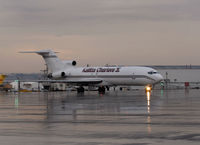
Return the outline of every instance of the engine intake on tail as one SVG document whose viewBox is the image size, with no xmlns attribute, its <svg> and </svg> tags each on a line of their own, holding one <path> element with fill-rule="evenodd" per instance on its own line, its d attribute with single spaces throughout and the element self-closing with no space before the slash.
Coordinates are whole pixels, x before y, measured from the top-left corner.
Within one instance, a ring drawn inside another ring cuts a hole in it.
<svg viewBox="0 0 200 145">
<path fill-rule="evenodd" d="M 66 73 L 65 72 L 61 72 L 61 77 L 66 77 Z"/>
<path fill-rule="evenodd" d="M 56 72 L 52 74 L 52 78 L 56 79 L 63 78 L 67 77 L 66 72 Z"/>
<path fill-rule="evenodd" d="M 76 66 L 77 62 L 76 61 L 72 61 L 72 65 L 75 66 Z"/>
<path fill-rule="evenodd" d="M 74 61 L 64 61 L 62 62 L 66 65 L 76 66 L 77 62 L 73 60 Z"/>
</svg>

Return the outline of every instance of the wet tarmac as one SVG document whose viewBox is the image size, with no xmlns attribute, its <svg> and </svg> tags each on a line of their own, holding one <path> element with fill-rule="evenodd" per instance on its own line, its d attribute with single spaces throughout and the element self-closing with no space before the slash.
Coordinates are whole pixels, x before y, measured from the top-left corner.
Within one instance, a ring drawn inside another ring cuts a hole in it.
<svg viewBox="0 0 200 145">
<path fill-rule="evenodd" d="M 162 145 L 174 145 L 178 144 L 185 145 L 196 145 L 200 144 L 200 90 L 174 90 L 168 91 L 154 90 L 151 94 L 147 94 L 143 91 L 112 92 L 108 92 L 104 95 L 100 95 L 96 92 L 85 92 L 85 94 L 79 95 L 75 92 L 61 92 L 19 93 L 6 93 L 0 92 L 0 141 L 2 145 L 76 145 Z"/>
</svg>

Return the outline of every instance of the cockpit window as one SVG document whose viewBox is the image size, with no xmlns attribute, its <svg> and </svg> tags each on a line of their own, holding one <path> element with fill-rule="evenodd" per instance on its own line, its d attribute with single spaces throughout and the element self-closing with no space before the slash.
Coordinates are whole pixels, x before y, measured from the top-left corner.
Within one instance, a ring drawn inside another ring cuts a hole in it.
<svg viewBox="0 0 200 145">
<path fill-rule="evenodd" d="M 158 73 L 154 71 L 151 71 L 147 73 L 153 75 L 151 74 L 156 74 Z"/>
</svg>

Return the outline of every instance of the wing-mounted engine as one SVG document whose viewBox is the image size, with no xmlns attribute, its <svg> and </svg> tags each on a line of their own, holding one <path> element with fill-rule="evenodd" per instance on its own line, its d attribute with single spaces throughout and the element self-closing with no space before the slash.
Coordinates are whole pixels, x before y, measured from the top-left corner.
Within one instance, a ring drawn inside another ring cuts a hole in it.
<svg viewBox="0 0 200 145">
<path fill-rule="evenodd" d="M 68 61 L 62 61 L 62 62 L 66 67 L 69 66 L 76 66 L 77 62 L 73 60 L 71 61 L 72 60 Z"/>
</svg>

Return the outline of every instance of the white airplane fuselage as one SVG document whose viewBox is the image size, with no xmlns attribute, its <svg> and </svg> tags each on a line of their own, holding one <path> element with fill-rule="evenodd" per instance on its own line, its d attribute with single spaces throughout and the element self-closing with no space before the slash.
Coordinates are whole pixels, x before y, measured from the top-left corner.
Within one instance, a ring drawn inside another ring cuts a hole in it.
<svg viewBox="0 0 200 145">
<path fill-rule="evenodd" d="M 157 71 L 153 69 L 148 67 L 130 66 L 128 67 L 71 67 L 58 72 L 53 74 L 53 78 L 56 79 L 63 79 L 77 81 L 75 80 L 86 79 L 90 80 L 94 79 L 98 79 L 102 80 L 102 82 L 98 84 L 95 85 L 98 86 L 108 86 L 127 85 L 140 86 L 151 85 L 157 83 L 163 79 L 161 75 L 157 73 Z M 61 77 L 61 73 L 65 72 L 65 77 Z"/>
<path fill-rule="evenodd" d="M 148 67 L 133 66 L 123 67 L 119 66 L 113 67 L 77 67 L 76 65 L 76 61 L 64 61 L 59 59 L 56 55 L 56 53 L 50 50 L 42 50 L 38 51 L 34 51 L 22 52 L 23 53 L 36 53 L 42 56 L 45 61 L 47 66 L 49 69 L 51 73 L 49 75 L 51 79 L 58 80 L 62 80 L 62 82 L 69 83 L 79 86 L 89 85 L 98 86 L 111 86 L 124 85 L 141 86 L 152 85 L 157 83 L 161 81 L 163 78 L 155 69 Z"/>
</svg>

